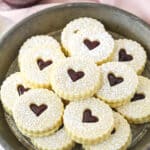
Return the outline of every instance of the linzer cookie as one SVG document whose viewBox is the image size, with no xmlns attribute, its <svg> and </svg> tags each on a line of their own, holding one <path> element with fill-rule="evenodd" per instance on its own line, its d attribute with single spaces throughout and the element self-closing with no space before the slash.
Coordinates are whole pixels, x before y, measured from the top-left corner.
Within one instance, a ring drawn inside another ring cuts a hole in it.
<svg viewBox="0 0 150 150">
<path fill-rule="evenodd" d="M 81 31 L 81 32 L 76 34 L 76 36 L 72 37 L 70 41 L 68 43 L 68 49 L 67 49 L 69 57 L 70 56 L 77 56 L 83 58 L 87 58 L 92 60 L 96 63 L 98 64 L 102 64 L 103 63 L 111 60 L 113 53 L 114 45 L 114 41 L 110 34 L 107 32 L 102 32 L 96 31 L 94 32 L 87 28 L 87 31 Z"/>
<path fill-rule="evenodd" d="M 136 124 L 141 123 L 150 122 L 150 81 L 149 79 L 145 77 L 139 76 L 139 83 L 138 88 L 135 94 L 132 98 L 130 103 L 128 103 L 125 105 L 118 108 L 117 109 L 122 115 L 126 117 L 126 118 L 130 123 L 134 123 Z"/>
<path fill-rule="evenodd" d="M 39 87 L 50 88 L 50 81 L 51 69 L 54 63 L 61 59 L 64 59 L 65 57 L 63 53 L 61 52 L 61 48 L 58 42 L 53 38 L 49 36 L 34 36 L 36 37 L 32 37 L 25 42 L 21 48 L 19 54 L 19 59 L 18 59 L 21 72 L 23 73 L 25 80 L 35 87 Z"/>
<path fill-rule="evenodd" d="M 102 72 L 103 76 L 103 84 L 96 94 L 97 98 L 98 97 L 107 103 L 112 107 L 117 107 L 122 105 L 130 101 L 130 100 L 133 96 L 137 88 L 138 84 L 138 77 L 132 68 L 128 66 L 125 64 L 118 62 L 108 62 L 110 63 L 106 63 L 101 66 L 100 67 L 100 71 Z"/>
<path fill-rule="evenodd" d="M 21 73 L 19 72 L 17 72 L 13 74 L 6 78 L 6 79 L 3 83 L 1 87 L 1 100 L 4 107 L 7 113 L 11 114 L 12 116 L 12 111 L 14 104 L 18 99 L 18 98 L 26 92 L 30 90 L 32 87 L 24 81 L 24 80 Z"/>
<path fill-rule="evenodd" d="M 114 47 L 115 53 L 113 59 L 113 61 L 118 61 L 126 64 L 131 66 L 138 74 L 141 74 L 144 69 L 146 62 L 146 53 L 143 47 L 138 43 L 134 41 L 126 39 L 120 39 L 115 41 L 115 49 Z"/>
<path fill-rule="evenodd" d="M 120 115 L 118 114 L 120 113 L 114 113 L 114 115 L 115 125 L 113 130 L 109 138 L 105 141 L 98 144 L 92 145 L 86 145 L 84 146 L 86 150 L 126 150 L 130 144 L 131 143 L 131 139 L 132 139 L 130 126 L 126 120 Z"/>
<path fill-rule="evenodd" d="M 70 101 L 83 99 L 91 96 L 100 88 L 101 80 L 101 75 L 99 69 L 93 61 L 86 59 L 82 59 L 75 57 L 71 57 L 58 62 L 53 68 L 51 74 L 51 82 L 52 88 L 56 93 L 57 94 L 64 99 L 68 100 Z"/>
<path fill-rule="evenodd" d="M 98 99 L 94 98 L 90 98 L 84 100 L 71 102 L 67 105 L 65 110 L 64 113 L 64 125 L 67 132 L 71 138 L 75 141 L 79 143 L 86 144 L 92 144 L 96 143 L 101 142 L 108 138 L 112 131 L 114 126 L 114 122 L 113 113 L 110 107 L 106 104 Z"/>
<path fill-rule="evenodd" d="M 71 150 L 75 144 L 72 140 L 67 134 L 64 128 L 65 127 L 63 127 L 52 134 L 48 136 L 35 138 L 31 138 L 32 143 L 39 149 L 42 150 Z"/>
<path fill-rule="evenodd" d="M 25 93 L 23 94 L 25 95 L 20 96 L 19 100 L 15 103 L 13 111 L 13 116 L 15 121 L 18 128 L 24 135 L 29 136 L 37 137 L 44 136 L 51 134 L 54 132 L 61 126 L 62 122 L 62 117 L 64 108 L 63 107 L 63 103 L 62 103 L 60 98 L 53 93 L 53 92 L 46 89 L 33 89 Z"/>
<path fill-rule="evenodd" d="M 88 30 L 94 31 L 97 32 L 97 31 L 100 32 L 104 32 L 105 30 L 103 24 L 99 21 L 95 19 L 86 17 L 82 17 L 82 18 L 75 19 L 67 24 L 65 28 L 63 30 L 61 34 L 61 42 L 65 50 L 68 50 L 68 44 L 76 34 L 80 33 L 81 31 L 88 32 Z"/>
</svg>

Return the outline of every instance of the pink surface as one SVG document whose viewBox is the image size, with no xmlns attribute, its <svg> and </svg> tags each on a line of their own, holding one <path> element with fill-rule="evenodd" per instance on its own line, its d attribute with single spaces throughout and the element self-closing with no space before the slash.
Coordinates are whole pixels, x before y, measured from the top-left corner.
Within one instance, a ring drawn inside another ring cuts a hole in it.
<svg viewBox="0 0 150 150">
<path fill-rule="evenodd" d="M 58 3 L 71 2 L 90 2 L 103 3 L 115 6 L 121 8 L 130 12 L 138 16 L 149 23 L 150 25 L 150 0 L 42 0 L 39 5 L 34 6 L 32 7 L 21 9 L 15 9 L 10 7 L 4 3 L 0 0 L 0 15 L 7 17 L 15 22 L 16 22 L 29 15 L 47 7 L 52 7 L 50 6 L 58 5 Z"/>
</svg>

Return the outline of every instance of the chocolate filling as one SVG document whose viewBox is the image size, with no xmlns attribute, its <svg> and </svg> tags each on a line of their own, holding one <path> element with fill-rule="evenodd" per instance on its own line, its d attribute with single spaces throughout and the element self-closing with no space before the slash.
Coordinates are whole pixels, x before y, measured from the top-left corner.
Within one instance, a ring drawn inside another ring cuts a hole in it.
<svg viewBox="0 0 150 150">
<path fill-rule="evenodd" d="M 99 41 L 91 41 L 88 39 L 86 39 L 83 41 L 86 46 L 87 46 L 89 50 L 91 50 L 97 47 L 100 43 Z"/>
<path fill-rule="evenodd" d="M 120 49 L 119 54 L 119 61 L 129 61 L 133 60 L 133 56 L 128 54 L 127 54 L 125 49 Z"/>
<path fill-rule="evenodd" d="M 26 92 L 31 89 L 29 88 L 24 88 L 24 86 L 23 85 L 19 85 L 18 84 L 17 89 L 19 96 L 23 94 L 25 93 L 23 92 Z"/>
<path fill-rule="evenodd" d="M 116 129 L 114 128 L 111 133 L 112 134 L 114 134 L 116 131 Z"/>
<path fill-rule="evenodd" d="M 119 84 L 125 80 L 121 77 L 116 77 L 113 73 L 109 73 L 108 75 L 108 79 L 110 86 L 114 86 L 118 84 Z"/>
<path fill-rule="evenodd" d="M 51 60 L 45 61 L 41 60 L 43 59 L 38 59 L 37 62 L 38 65 L 40 70 L 42 70 L 46 67 L 52 64 L 53 62 Z"/>
<path fill-rule="evenodd" d="M 30 103 L 30 109 L 37 115 L 35 116 L 39 116 L 49 107 L 47 105 L 43 104 L 39 105 L 41 106 L 37 106 L 37 105 L 32 103 L 31 105 Z"/>
<path fill-rule="evenodd" d="M 80 79 L 84 76 L 84 72 L 80 71 L 77 72 L 72 69 L 68 69 L 68 74 L 72 80 L 74 82 Z"/>
<path fill-rule="evenodd" d="M 95 116 L 92 115 L 92 111 L 90 109 L 86 109 L 85 111 L 84 109 L 82 122 L 85 123 L 93 123 L 98 122 L 99 119 Z"/>
<path fill-rule="evenodd" d="M 131 99 L 131 101 L 135 101 L 144 99 L 145 97 L 145 95 L 141 93 L 135 93 L 134 97 Z"/>
</svg>

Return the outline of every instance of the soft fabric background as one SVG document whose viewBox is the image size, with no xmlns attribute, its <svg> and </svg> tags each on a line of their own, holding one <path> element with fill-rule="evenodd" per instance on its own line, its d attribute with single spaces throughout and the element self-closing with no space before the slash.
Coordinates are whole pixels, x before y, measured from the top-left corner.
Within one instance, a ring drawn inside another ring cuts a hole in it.
<svg viewBox="0 0 150 150">
<path fill-rule="evenodd" d="M 25 17 L 37 11 L 50 6 L 56 5 L 59 3 L 76 2 L 88 2 L 103 3 L 115 6 L 121 8 L 130 12 L 138 16 L 150 24 L 150 0 L 42 0 L 39 5 L 34 6 L 32 7 L 21 9 L 17 9 L 12 8 L 7 5 L 1 0 L 0 1 L 0 15 L 7 17 L 15 22 L 16 22 Z"/>
</svg>

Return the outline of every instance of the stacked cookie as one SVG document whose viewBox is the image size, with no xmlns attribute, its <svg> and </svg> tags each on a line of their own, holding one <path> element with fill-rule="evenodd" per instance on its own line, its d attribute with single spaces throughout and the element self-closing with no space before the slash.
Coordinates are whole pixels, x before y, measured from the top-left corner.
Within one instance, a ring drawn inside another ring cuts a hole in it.
<svg viewBox="0 0 150 150">
<path fill-rule="evenodd" d="M 32 143 L 36 148 L 46 150 L 67 150 L 72 149 L 76 142 L 82 144 L 84 149 L 89 150 L 113 150 L 124 150 L 130 145 L 132 137 L 129 123 L 141 123 L 150 122 L 150 83 L 150 79 L 139 75 L 144 69 L 146 61 L 146 54 L 142 46 L 135 41 L 124 39 L 114 40 L 110 34 L 105 29 L 102 23 L 95 19 L 84 17 L 72 21 L 62 30 L 61 39 L 62 49 L 58 42 L 53 37 L 45 35 L 34 36 L 27 40 L 20 49 L 18 59 L 20 71 L 8 77 L 3 83 L 1 89 L 1 100 L 6 112 L 13 116 L 15 123 L 22 134 L 30 138 Z"/>
</svg>

